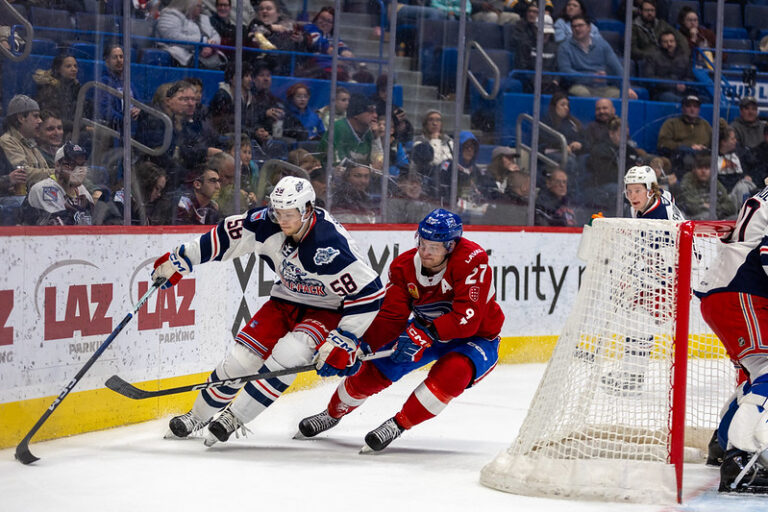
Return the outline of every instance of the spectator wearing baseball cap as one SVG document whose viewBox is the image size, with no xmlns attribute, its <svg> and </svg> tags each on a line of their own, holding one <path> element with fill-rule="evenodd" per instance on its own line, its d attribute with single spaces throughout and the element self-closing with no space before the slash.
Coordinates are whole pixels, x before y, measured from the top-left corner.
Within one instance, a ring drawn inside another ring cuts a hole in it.
<svg viewBox="0 0 768 512">
<path fill-rule="evenodd" d="M 352 94 L 347 109 L 346 118 L 335 121 L 334 128 L 333 165 L 338 166 L 346 159 L 362 164 L 369 165 L 380 170 L 383 164 L 383 148 L 377 122 L 376 106 L 368 97 L 358 94 Z M 320 142 L 319 148 L 320 156 L 324 160 L 326 156 L 329 132 L 325 132 Z"/>
<path fill-rule="evenodd" d="M 93 198 L 84 185 L 88 170 L 86 166 L 88 155 L 87 151 L 81 146 L 68 141 L 57 151 L 54 159 L 55 163 L 54 175 L 38 182 L 30 188 L 28 196 L 22 207 L 23 223 L 29 225 L 91 225 L 92 221 Z"/>
<path fill-rule="evenodd" d="M 680 159 L 697 151 L 708 150 L 711 144 L 712 132 L 712 127 L 707 121 L 700 117 L 701 101 L 697 95 L 687 95 L 681 100 L 682 115 L 668 119 L 663 124 L 658 135 L 658 150 L 661 155 L 671 157 L 674 167 L 678 168 L 681 163 Z"/>
<path fill-rule="evenodd" d="M 763 130 L 766 123 L 758 118 L 758 104 L 756 98 L 751 96 L 746 96 L 741 98 L 739 105 L 739 116 L 729 125 L 734 129 L 738 143 L 738 152 L 742 152 L 746 149 L 753 149 L 763 141 Z"/>
<path fill-rule="evenodd" d="M 18 195 L 27 193 L 24 187 L 28 187 L 49 175 L 51 170 L 48 166 L 44 157 L 37 147 L 35 135 L 41 121 L 39 104 L 28 96 L 20 94 L 14 96 L 8 103 L 5 122 L 6 130 L 0 138 L 0 146 L 11 167 L 10 173 L 0 179 L 0 188 L 13 187 Z"/>
</svg>

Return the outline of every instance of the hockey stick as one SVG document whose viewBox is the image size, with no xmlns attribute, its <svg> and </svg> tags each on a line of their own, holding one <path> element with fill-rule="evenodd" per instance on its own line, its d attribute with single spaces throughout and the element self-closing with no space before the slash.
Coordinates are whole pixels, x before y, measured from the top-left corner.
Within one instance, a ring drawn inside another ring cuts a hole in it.
<svg viewBox="0 0 768 512">
<path fill-rule="evenodd" d="M 53 402 L 32 428 L 16 447 L 15 458 L 23 464 L 30 464 L 40 459 L 33 455 L 29 449 L 29 442 L 43 424 L 54 411 L 111 343 L 158 288 L 164 284 L 166 280 L 162 278 L 155 281 L 146 293 L 141 297 L 131 313 L 128 313 L 119 324 L 98 348 L 86 363 L 70 381 L 65 386 Z"/>
<path fill-rule="evenodd" d="M 117 375 L 111 376 L 105 383 L 106 387 L 126 397 L 137 400 L 182 393 L 192 391 L 197 391 L 224 386 L 239 387 L 248 381 L 268 379 L 285 375 L 301 373 L 315 369 L 315 365 L 311 363 L 305 365 L 269 372 L 252 374 L 235 378 L 212 381 L 202 383 L 152 391 L 140 389 L 129 383 Z M 361 356 L 358 360 L 365 361 L 386 357 L 392 354 L 395 350 L 387 350 L 373 354 Z"/>
</svg>

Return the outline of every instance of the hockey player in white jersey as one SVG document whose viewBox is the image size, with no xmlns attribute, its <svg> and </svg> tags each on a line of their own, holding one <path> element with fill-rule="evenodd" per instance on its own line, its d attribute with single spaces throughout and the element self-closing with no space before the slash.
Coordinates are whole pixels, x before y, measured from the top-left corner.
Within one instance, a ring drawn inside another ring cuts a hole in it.
<svg viewBox="0 0 768 512">
<path fill-rule="evenodd" d="M 738 389 L 719 425 L 717 432 L 720 446 L 726 450 L 721 467 L 720 492 L 768 493 L 768 187 L 745 202 L 740 211 L 734 230 L 722 240 L 717 257 L 694 292 L 701 298 L 702 316 L 722 342 L 731 360 L 743 370 L 748 380 Z"/>
<path fill-rule="evenodd" d="M 626 173 L 624 179 L 625 195 L 631 206 L 631 214 L 633 218 L 685 220 L 682 214 L 675 204 L 671 194 L 661 189 L 658 184 L 655 171 L 649 166 L 644 165 L 631 167 Z"/>
<path fill-rule="evenodd" d="M 209 232 L 166 253 L 156 261 L 152 279 L 166 278 L 170 287 L 200 263 L 228 260 L 252 252 L 263 258 L 277 275 L 269 299 L 238 334 L 232 347 L 211 374 L 210 379 L 217 380 L 305 365 L 315 359 L 318 374 L 322 376 L 343 375 L 356 371 L 360 364 L 355 355 L 359 344 L 357 338 L 364 333 L 378 312 L 385 293 L 378 275 L 363 259 L 349 233 L 325 211 L 315 207 L 315 194 L 308 180 L 294 177 L 283 177 L 270 195 L 270 206 L 226 218 Z M 201 391 L 190 412 L 170 420 L 169 428 L 176 437 L 185 437 L 209 424 L 204 440 L 207 446 L 226 440 L 269 406 L 289 387 L 296 375 L 288 375 L 277 378 L 249 381 L 236 399 L 239 388 L 225 386 Z M 221 409 L 221 414 L 210 420 Z"/>
</svg>

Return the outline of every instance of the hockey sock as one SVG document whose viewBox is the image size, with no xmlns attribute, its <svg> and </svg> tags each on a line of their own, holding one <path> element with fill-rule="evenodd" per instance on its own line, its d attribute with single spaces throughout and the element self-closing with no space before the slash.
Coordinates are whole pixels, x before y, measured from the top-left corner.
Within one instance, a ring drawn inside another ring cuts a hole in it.
<svg viewBox="0 0 768 512">
<path fill-rule="evenodd" d="M 364 363 L 359 371 L 354 375 L 342 380 L 331 399 L 328 405 L 328 411 L 331 416 L 338 419 L 359 407 L 369 396 L 379 392 L 393 383 L 381 373 L 376 366 L 370 363 Z"/>
<path fill-rule="evenodd" d="M 408 429 L 439 414 L 453 398 L 459 396 L 470 383 L 474 373 L 474 367 L 468 358 L 455 352 L 450 352 L 438 360 L 432 368 L 424 382 L 420 384 L 407 400 L 400 412 L 395 415 L 395 420 L 401 427 Z"/>
<path fill-rule="evenodd" d="M 296 377 L 295 373 L 278 377 L 250 381 L 244 386 L 243 391 L 232 403 L 230 410 L 241 422 L 247 423 L 254 419 L 284 393 Z M 259 370 L 259 373 L 265 373 L 283 369 L 283 366 L 277 363 L 270 357 Z"/>
</svg>

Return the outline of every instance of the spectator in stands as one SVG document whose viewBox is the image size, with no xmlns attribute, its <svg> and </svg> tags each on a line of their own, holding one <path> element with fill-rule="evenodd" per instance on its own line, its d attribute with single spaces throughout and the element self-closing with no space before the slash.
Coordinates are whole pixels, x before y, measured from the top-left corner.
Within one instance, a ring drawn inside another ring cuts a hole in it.
<svg viewBox="0 0 768 512">
<path fill-rule="evenodd" d="M 410 162 L 407 153 L 403 144 L 397 140 L 396 136 L 397 116 L 393 111 L 390 124 L 390 133 L 389 146 L 390 150 L 389 165 L 389 172 L 390 176 L 398 177 L 405 173 L 407 173 L 410 167 Z M 385 123 L 385 117 L 379 116 L 378 120 L 380 133 L 385 133 L 386 128 Z M 386 146 L 382 137 L 382 147 Z"/>
<path fill-rule="evenodd" d="M 47 177 L 51 171 L 44 157 L 37 147 L 35 136 L 41 121 L 38 103 L 26 95 L 15 95 L 9 102 L 6 111 L 5 123 L 6 131 L 0 138 L 0 146 L 12 169 L 11 179 L 18 187 L 19 195 L 24 195 L 33 184 Z"/>
<path fill-rule="evenodd" d="M 659 187 L 663 190 L 669 192 L 673 197 L 677 197 L 680 187 L 680 182 L 678 179 L 676 174 L 672 172 L 666 172 L 671 170 L 671 161 L 666 157 L 657 157 L 650 158 L 648 165 L 654 169 Z"/>
<path fill-rule="evenodd" d="M 520 15 L 512 11 L 506 6 L 507 2 L 503 0 L 488 0 L 486 1 L 471 1 L 472 11 L 471 17 L 473 21 L 500 24 L 498 25 L 513 24 L 520 20 Z"/>
<path fill-rule="evenodd" d="M 659 36 L 659 47 L 654 48 L 650 54 L 645 58 L 643 65 L 643 76 L 647 78 L 653 78 L 665 80 L 679 80 L 680 82 L 673 84 L 665 83 L 651 84 L 651 98 L 656 101 L 678 103 L 690 92 L 687 84 L 681 82 L 694 81 L 691 67 L 689 54 L 677 45 L 675 34 L 670 28 L 661 32 Z"/>
<path fill-rule="evenodd" d="M 558 67 L 560 72 L 567 73 L 580 73 L 598 75 L 607 75 L 622 76 L 622 67 L 620 61 L 608 43 L 602 39 L 594 39 L 590 36 L 589 25 L 584 16 L 578 15 L 572 17 L 571 22 L 573 36 L 562 43 L 558 49 Z M 568 91 L 571 96 L 619 97 L 620 91 L 618 87 L 611 85 L 602 78 L 579 78 L 569 79 L 573 83 Z M 629 97 L 636 100 L 637 96 L 633 90 L 629 89 Z"/>
<path fill-rule="evenodd" d="M 525 17 L 516 23 L 514 27 L 514 38 L 517 43 L 515 51 L 515 68 L 535 71 L 539 9 L 537 3 L 531 3 L 528 7 Z M 552 38 L 554 29 L 551 16 L 545 14 L 543 31 L 544 37 L 542 56 L 542 71 L 547 72 L 557 72 L 557 44 Z M 559 89 L 560 77 L 545 74 L 542 78 L 542 93 L 551 94 Z M 525 91 L 533 92 L 533 76 L 526 76 L 524 82 Z"/>
<path fill-rule="evenodd" d="M 242 176 L 241 179 L 241 187 L 239 188 L 240 200 L 239 211 L 235 211 L 235 162 L 233 156 L 225 152 L 221 152 L 210 157 L 207 162 L 207 167 L 217 171 L 219 175 L 220 185 L 220 189 L 215 198 L 219 208 L 220 215 L 224 217 L 235 214 L 245 213 L 250 207 L 250 197 L 251 191 L 242 186 Z"/>
<path fill-rule="evenodd" d="M 583 139 L 582 126 L 580 121 L 570 113 L 570 103 L 567 95 L 562 92 L 557 92 L 552 95 L 549 105 L 547 113 L 543 120 L 544 123 L 562 134 L 566 139 L 569 155 L 576 155 L 581 153 L 583 146 Z M 541 145 L 545 152 L 560 152 L 560 144 L 558 140 L 546 132 L 541 132 Z"/>
<path fill-rule="evenodd" d="M 438 110 L 430 109 L 425 114 L 422 124 L 422 134 L 414 138 L 414 150 L 419 144 L 428 143 L 432 148 L 434 153 L 432 161 L 432 165 L 438 165 L 453 158 L 453 142 L 451 137 L 443 132 L 442 115 Z"/>
<path fill-rule="evenodd" d="M 530 173 L 522 171 L 521 172 L 513 173 L 510 176 L 509 184 L 501 201 L 503 203 L 520 206 L 523 205 L 527 205 L 530 192 Z"/>
<path fill-rule="evenodd" d="M 195 91 L 193 86 L 185 80 L 181 80 L 168 87 L 163 98 L 157 98 L 163 111 L 170 117 L 173 127 L 173 132 L 169 149 L 162 155 L 150 157 L 150 160 L 166 170 L 171 189 L 175 190 L 186 181 L 188 172 L 209 157 L 222 150 L 208 146 L 209 137 L 203 133 L 203 124 L 194 118 L 195 106 Z M 139 120 L 136 139 L 150 147 L 157 147 L 162 140 L 165 127 L 159 118 L 143 113 Z"/>
<path fill-rule="evenodd" d="M 565 4 L 554 24 L 554 39 L 556 43 L 561 43 L 573 36 L 571 25 L 571 21 L 574 16 L 582 16 L 589 26 L 589 33 L 592 39 L 602 39 L 598 28 L 591 20 L 588 14 L 587 7 L 582 0 L 568 0 Z"/>
<path fill-rule="evenodd" d="M 574 209 L 570 205 L 570 199 L 568 193 L 568 176 L 564 170 L 555 167 L 545 178 L 545 187 L 538 195 L 536 199 L 535 212 L 535 225 L 556 226 L 576 226 Z"/>
<path fill-rule="evenodd" d="M 760 186 L 765 183 L 765 179 L 768 178 L 768 123 L 765 123 L 763 130 L 763 140 L 750 151 L 751 161 L 747 172 L 753 177 L 753 181 Z"/>
<path fill-rule="evenodd" d="M 722 122 L 719 134 L 719 141 L 717 165 L 718 167 L 718 179 L 726 188 L 734 201 L 735 205 L 740 208 L 744 201 L 757 190 L 757 186 L 754 182 L 750 174 L 746 174 L 736 151 L 738 143 L 734 129 L 727 126 L 722 126 Z"/>
<path fill-rule="evenodd" d="M 324 79 L 330 79 L 332 70 L 333 38 L 333 31 L 335 16 L 335 9 L 329 5 L 321 8 L 309 24 L 304 25 L 303 29 L 308 37 L 308 51 L 322 55 L 309 61 L 302 73 L 303 76 Z M 338 61 L 338 81 L 347 81 L 352 73 L 351 72 L 355 67 L 354 63 Z M 338 56 L 349 58 L 355 57 L 353 53 L 343 40 L 339 39 L 338 48 Z"/>
<path fill-rule="evenodd" d="M 585 127 L 584 134 L 585 151 L 589 151 L 593 147 L 599 142 L 608 138 L 608 129 L 609 123 L 616 115 L 615 107 L 612 100 L 605 98 L 600 98 L 595 103 L 595 111 L 594 120 Z"/>
<path fill-rule="evenodd" d="M 351 95 L 349 91 L 345 88 L 340 86 L 336 90 L 334 114 L 334 121 L 337 121 L 346 118 L 346 113 Z M 330 112 L 331 110 L 330 105 L 326 105 L 318 110 L 317 112 L 327 129 L 330 125 Z"/>
<path fill-rule="evenodd" d="M 199 66 L 208 69 L 224 69 L 227 59 L 222 52 L 205 44 L 219 45 L 222 39 L 212 26 L 208 16 L 202 14 L 202 0 L 171 0 L 167 7 L 161 11 L 157 21 L 156 31 L 159 38 L 198 43 L 203 43 L 203 46 L 180 45 L 165 43 L 159 43 L 160 47 L 166 49 L 177 63 L 182 66 L 187 67 L 195 65 L 195 54 L 199 52 L 197 60 Z"/>
<path fill-rule="evenodd" d="M 685 156 L 697 151 L 708 150 L 711 143 L 712 127 L 708 122 L 700 117 L 701 101 L 697 95 L 689 95 L 682 99 L 682 114 L 678 117 L 667 119 L 663 124 L 658 135 L 658 151 L 661 155 L 670 157 L 675 168 L 680 168 L 686 164 L 682 160 Z"/>
<path fill-rule="evenodd" d="M 247 45 L 263 50 L 279 50 L 295 52 L 308 52 L 308 36 L 280 7 L 275 0 L 261 0 L 256 7 L 256 15 L 247 27 Z M 277 64 L 276 72 L 281 75 L 291 75 L 291 57 L 283 55 L 276 58 Z M 248 54 L 253 58 L 262 58 L 264 54 Z"/>
<path fill-rule="evenodd" d="M 633 19 L 631 38 L 632 39 L 631 54 L 631 58 L 637 61 L 643 61 L 651 57 L 655 51 L 659 47 L 661 34 L 664 32 L 671 32 L 674 36 L 682 54 L 687 58 L 690 54 L 690 50 L 684 37 L 663 19 L 657 17 L 655 0 L 644 0 L 641 5 L 640 14 Z"/>
<path fill-rule="evenodd" d="M 164 171 L 157 165 L 149 161 L 143 161 L 134 166 L 134 177 L 132 181 L 131 214 L 131 225 L 166 225 L 172 223 L 173 205 L 170 194 L 166 194 L 167 177 Z M 111 200 L 106 200 L 103 195 L 99 200 L 95 200 L 93 211 L 93 225 L 122 225 L 124 220 L 124 188 L 116 192 Z"/>
<path fill-rule="evenodd" d="M 400 106 L 393 104 L 392 107 L 393 117 L 393 122 L 395 125 L 395 136 L 398 141 L 403 144 L 407 144 L 413 139 L 414 131 L 412 124 L 408 119 L 405 110 Z M 380 120 L 386 115 L 386 109 L 387 91 L 389 75 L 383 72 L 376 80 L 376 93 L 370 98 L 376 106 L 377 114 Z"/>
<path fill-rule="evenodd" d="M 462 130 L 460 133 L 460 139 L 458 168 L 457 191 L 459 196 L 478 202 L 476 197 L 479 193 L 475 184 L 481 174 L 480 170 L 477 165 L 477 159 L 479 151 L 479 143 L 473 132 Z M 449 181 L 449 173 L 446 173 L 446 181 Z"/>
<path fill-rule="evenodd" d="M 284 129 L 285 136 L 291 137 L 299 141 L 310 140 L 319 140 L 325 132 L 325 128 L 319 116 L 311 109 L 308 106 L 311 94 L 309 88 L 305 83 L 297 82 L 292 85 L 286 92 L 286 106 L 287 114 Z"/>
<path fill-rule="evenodd" d="M 257 124 L 253 134 L 253 159 L 260 165 L 270 159 L 285 159 L 289 151 L 289 147 L 284 141 L 274 139 L 271 134 L 266 124 Z"/>
<path fill-rule="evenodd" d="M 60 117 L 64 123 L 64 129 L 67 134 L 71 134 L 77 102 L 77 97 L 81 86 L 77 79 L 78 65 L 76 58 L 65 51 L 55 55 L 50 70 L 37 69 L 33 77 L 37 90 L 36 98 L 41 110 L 58 112 Z M 63 141 L 59 141 L 59 148 Z M 84 110 L 84 114 L 90 114 Z"/>
<path fill-rule="evenodd" d="M 321 208 L 326 208 L 327 196 L 327 174 L 318 159 L 318 166 L 309 171 L 310 182 L 315 192 L 316 197 L 315 202 L 315 206 Z"/>
<path fill-rule="evenodd" d="M 528 8 L 532 4 L 538 5 L 538 0 L 507 0 L 507 7 L 513 12 L 518 14 L 521 18 L 525 17 L 525 14 Z M 545 13 L 552 15 L 554 7 L 552 0 L 545 0 Z"/>
<path fill-rule="evenodd" d="M 252 100 L 256 110 L 255 117 L 256 127 L 261 126 L 265 127 L 274 138 L 278 139 L 282 137 L 282 129 L 285 117 L 285 107 L 280 99 L 270 92 L 272 84 L 272 75 L 271 62 L 267 59 L 263 59 L 256 61 L 253 65 L 253 96 Z"/>
<path fill-rule="evenodd" d="M 260 169 L 256 161 L 252 159 L 252 144 L 248 134 L 241 134 L 240 149 L 241 173 L 241 189 L 247 192 L 247 204 L 256 204 L 260 199 L 255 195 L 259 179 Z M 234 134 L 230 134 L 225 150 L 230 155 L 234 158 L 235 152 L 235 141 Z"/>
<path fill-rule="evenodd" d="M 56 151 L 63 145 L 64 139 L 64 133 L 62 120 L 58 114 L 47 110 L 41 110 L 40 115 L 41 123 L 36 131 L 35 138 L 39 150 L 45 159 L 48 167 L 54 168 Z"/>
<path fill-rule="evenodd" d="M 106 44 L 104 50 L 104 59 L 105 63 L 100 80 L 103 84 L 113 88 L 122 94 L 123 88 L 124 54 L 122 47 L 116 44 Z M 98 118 L 110 128 L 122 133 L 123 115 L 123 105 L 122 96 L 115 96 L 97 90 L 95 103 L 98 111 Z M 136 120 L 140 112 L 139 107 L 131 106 L 130 113 L 132 120 Z M 136 98 L 135 87 L 131 84 L 130 97 Z"/>
<path fill-rule="evenodd" d="M 46 178 L 32 185 L 22 207 L 23 223 L 29 225 L 92 225 L 92 218 L 93 199 L 83 183 L 87 175 L 86 163 L 88 156 L 87 151 L 81 146 L 68 142 L 56 152 L 54 175 Z"/>
<path fill-rule="evenodd" d="M 219 83 L 219 87 L 210 102 L 208 112 L 211 128 L 219 135 L 230 133 L 234 131 L 234 117 L 235 69 L 236 62 L 232 61 L 227 64 L 224 75 L 224 81 Z M 247 131 L 255 125 L 257 118 L 257 106 L 254 101 L 252 92 L 253 78 L 253 69 L 248 61 L 242 61 L 241 93 L 242 101 L 241 124 L 243 131 Z"/>
<path fill-rule="evenodd" d="M 203 91 L 203 83 L 202 79 L 196 76 L 188 76 L 183 79 L 194 87 L 195 95 L 195 111 L 193 115 L 193 119 L 203 121 L 207 116 L 207 107 L 202 103 Z"/>
<path fill-rule="evenodd" d="M 517 160 L 519 156 L 515 149 L 505 146 L 500 146 L 493 149 L 491 161 L 487 168 L 485 173 L 477 180 L 477 188 L 486 201 L 497 201 L 503 197 L 509 185 L 512 174 L 520 172 L 521 170 Z"/>
<path fill-rule="evenodd" d="M 615 116 L 609 123 L 608 138 L 599 142 L 592 147 L 586 163 L 587 175 L 585 179 L 586 190 L 583 199 L 584 203 L 594 207 L 608 210 L 615 204 L 619 178 L 618 164 L 619 160 L 619 145 L 621 137 L 621 120 Z M 642 159 L 633 146 L 628 143 L 626 147 L 626 158 L 624 169 L 628 169 L 633 166 L 642 164 Z"/>
<path fill-rule="evenodd" d="M 675 197 L 676 203 L 688 220 L 709 220 L 711 175 L 710 157 L 707 153 L 695 156 L 693 168 L 682 177 L 680 191 Z M 737 212 L 737 208 L 723 184 L 716 181 L 717 195 L 716 215 L 718 219 L 726 219 L 731 217 Z"/>
<path fill-rule="evenodd" d="M 669 20 L 669 0 L 656 0 L 656 16 L 661 19 Z M 642 4 L 642 0 L 632 0 L 632 17 L 634 18 L 641 15 Z M 620 19 L 624 19 L 624 16 L 626 8 L 626 0 L 622 0 L 619 5 L 618 12 Z"/>
<path fill-rule="evenodd" d="M 375 106 L 369 99 L 362 95 L 355 94 L 351 96 L 345 119 L 340 120 L 335 122 L 334 127 L 333 165 L 336 166 L 347 159 L 359 164 L 370 165 L 377 169 L 381 169 L 383 162 L 383 154 Z M 326 158 L 328 131 L 321 139 L 318 151 L 322 160 Z"/>
<path fill-rule="evenodd" d="M 751 149 L 763 142 L 763 134 L 766 123 L 765 121 L 758 119 L 758 109 L 756 97 L 746 96 L 741 98 L 739 105 L 739 117 L 733 120 L 730 126 L 733 128 L 738 143 L 738 147 L 742 152 L 746 149 Z"/>
<path fill-rule="evenodd" d="M 694 52 L 696 48 L 714 48 L 715 44 L 715 34 L 710 30 L 699 25 L 699 17 L 696 11 L 689 6 L 683 6 L 678 13 L 677 23 L 681 34 L 687 41 L 690 51 Z M 711 64 L 706 64 L 704 57 L 705 55 L 709 59 L 709 63 L 714 63 L 713 55 L 711 51 L 704 51 L 696 54 L 696 62 L 711 67 Z"/>
<path fill-rule="evenodd" d="M 205 225 L 216 224 L 220 218 L 219 208 L 214 198 L 221 189 L 220 179 L 217 171 L 211 168 L 206 164 L 201 164 L 196 169 L 191 192 L 182 195 L 178 203 L 174 224 L 186 224 Z"/>
<path fill-rule="evenodd" d="M 215 12 L 210 15 L 209 20 L 212 27 L 220 35 L 220 44 L 224 46 L 235 46 L 236 41 L 237 29 L 231 17 L 231 0 L 215 0 Z M 243 35 L 243 45 L 247 40 L 247 33 L 244 26 L 242 29 Z M 231 61 L 235 52 L 227 52 Z"/>
<path fill-rule="evenodd" d="M 344 166 L 344 170 L 339 184 L 334 187 L 332 206 L 332 213 L 337 220 L 343 223 L 374 223 L 376 219 L 376 213 L 368 189 L 370 185 L 372 170 L 370 166 L 348 161 Z"/>
</svg>

